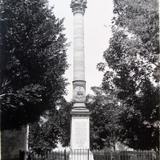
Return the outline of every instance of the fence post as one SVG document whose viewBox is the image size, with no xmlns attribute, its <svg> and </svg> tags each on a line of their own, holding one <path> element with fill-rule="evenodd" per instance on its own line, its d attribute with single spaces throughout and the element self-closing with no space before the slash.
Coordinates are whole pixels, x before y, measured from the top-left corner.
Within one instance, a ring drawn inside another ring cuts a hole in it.
<svg viewBox="0 0 160 160">
<path fill-rule="evenodd" d="M 112 150 L 111 152 L 110 150 L 110 159 L 113 160 Z"/>
<path fill-rule="evenodd" d="M 156 154 L 156 160 L 159 160 L 160 156 L 160 151 L 157 151 Z"/>
<path fill-rule="evenodd" d="M 66 154 L 66 148 L 64 151 L 64 160 L 66 160 L 67 159 Z"/>
<path fill-rule="evenodd" d="M 88 150 L 88 160 L 89 160 L 89 148 Z"/>
<path fill-rule="evenodd" d="M 19 160 L 25 160 L 25 152 L 21 150 L 19 152 Z"/>
</svg>

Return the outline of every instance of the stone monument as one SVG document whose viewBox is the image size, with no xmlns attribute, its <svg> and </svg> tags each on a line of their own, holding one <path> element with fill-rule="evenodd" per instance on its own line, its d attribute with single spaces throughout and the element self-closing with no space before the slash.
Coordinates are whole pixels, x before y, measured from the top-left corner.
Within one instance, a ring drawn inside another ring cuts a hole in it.
<svg viewBox="0 0 160 160">
<path fill-rule="evenodd" d="M 71 150 L 78 150 L 89 151 L 90 147 L 90 142 L 89 117 L 90 113 L 89 112 L 85 105 L 86 97 L 85 93 L 86 91 L 85 70 L 85 64 L 84 43 L 84 15 L 87 3 L 86 0 L 72 0 L 71 2 L 71 6 L 74 18 L 73 19 L 74 22 L 73 27 L 74 25 L 73 34 L 73 105 L 71 113 L 72 117 L 71 122 Z M 83 156 L 83 160 L 88 160 L 88 157 L 83 155 L 79 155 L 79 156 Z M 78 155 L 74 155 L 74 160 L 79 159 Z M 91 152 L 88 153 L 91 154 Z"/>
</svg>

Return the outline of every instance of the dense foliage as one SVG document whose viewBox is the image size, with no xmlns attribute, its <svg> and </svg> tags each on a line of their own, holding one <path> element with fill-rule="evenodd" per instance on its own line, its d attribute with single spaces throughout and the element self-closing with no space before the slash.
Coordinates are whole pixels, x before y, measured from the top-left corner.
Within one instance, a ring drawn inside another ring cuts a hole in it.
<svg viewBox="0 0 160 160">
<path fill-rule="evenodd" d="M 30 125 L 29 143 L 29 147 L 31 151 L 40 154 L 42 154 L 48 151 L 51 151 L 52 149 L 57 147 L 58 142 L 60 142 L 65 148 L 65 146 L 69 146 L 70 140 L 70 120 L 71 114 L 70 116 L 71 107 L 71 103 L 66 102 L 66 100 L 65 99 L 61 99 L 56 107 L 56 109 L 47 111 L 42 117 L 41 115 L 41 120 L 38 122 L 33 123 L 35 124 Z"/>
<path fill-rule="evenodd" d="M 158 149 L 159 144 L 158 140 L 159 134 L 159 122 L 158 117 L 159 111 L 158 111 L 160 103 L 159 98 L 159 87 L 156 81 L 159 78 L 153 79 L 159 74 L 154 75 L 155 69 L 156 71 L 158 67 L 159 41 L 159 27 L 158 0 L 114 0 L 114 12 L 116 16 L 113 19 L 113 25 L 112 29 L 113 33 L 110 43 L 109 48 L 104 52 L 104 56 L 106 63 L 101 63 L 97 66 L 100 70 L 104 71 L 104 76 L 102 84 L 103 91 L 111 94 L 117 90 L 116 96 L 118 101 L 120 101 L 123 112 L 120 112 L 119 123 L 121 125 L 122 129 L 120 133 L 120 138 L 121 142 L 125 143 L 130 147 L 136 149 Z"/>
<path fill-rule="evenodd" d="M 66 41 L 65 36 L 63 33 L 63 20 L 57 19 L 51 9 L 49 9 L 46 0 L 1 0 L 0 21 L 0 47 L 1 51 L 0 56 L 1 61 L 0 72 L 0 93 L 2 125 L 2 129 L 7 129 L 16 128 L 22 125 L 39 119 L 39 115 L 43 113 L 44 111 L 55 107 L 57 102 L 65 92 L 65 87 L 66 83 L 63 75 L 67 66 L 66 61 Z"/>
<path fill-rule="evenodd" d="M 58 115 L 58 111 L 56 110 L 51 110 L 49 111 L 48 111 L 44 114 L 41 117 L 39 122 L 36 122 L 30 125 L 29 132 L 29 147 L 30 151 L 40 154 L 42 154 L 42 155 L 48 151 L 50 151 L 54 148 L 57 147 L 59 135 L 60 135 L 59 120 Z"/>
<path fill-rule="evenodd" d="M 73 106 L 72 102 L 63 101 L 59 110 L 59 114 L 60 124 L 59 122 L 60 129 L 60 133 L 59 140 L 64 148 L 65 147 L 66 147 L 70 145 L 70 138 L 71 132 L 70 134 L 71 128 L 71 114 L 72 104 Z"/>
<path fill-rule="evenodd" d="M 118 120 L 119 114 L 122 110 L 118 104 L 118 102 L 115 96 L 108 93 L 107 96 L 101 88 L 97 87 L 92 87 L 92 91 L 94 92 L 94 95 L 88 95 L 87 98 L 87 106 L 90 111 L 91 115 L 90 116 L 90 137 L 91 141 L 90 143 L 91 149 L 100 149 L 109 148 L 114 150 L 115 149 L 115 145 L 118 141 L 119 139 L 119 135 L 121 128 L 121 127 L 119 124 L 119 118 Z"/>
</svg>

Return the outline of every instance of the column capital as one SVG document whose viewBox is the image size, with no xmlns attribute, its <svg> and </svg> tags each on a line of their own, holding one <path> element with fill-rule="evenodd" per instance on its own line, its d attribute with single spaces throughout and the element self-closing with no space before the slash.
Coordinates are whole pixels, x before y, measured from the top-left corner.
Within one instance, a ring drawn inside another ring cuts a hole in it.
<svg viewBox="0 0 160 160">
<path fill-rule="evenodd" d="M 87 5 L 87 0 L 72 0 L 71 3 L 70 8 L 71 6 L 73 14 L 78 13 L 82 13 L 84 15 L 86 7 L 87 9 L 86 3 Z"/>
</svg>

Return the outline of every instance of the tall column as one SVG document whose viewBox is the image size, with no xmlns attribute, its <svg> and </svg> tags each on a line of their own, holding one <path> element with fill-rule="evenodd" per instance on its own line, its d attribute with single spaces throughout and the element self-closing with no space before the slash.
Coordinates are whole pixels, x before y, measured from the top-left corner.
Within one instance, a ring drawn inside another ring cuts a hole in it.
<svg viewBox="0 0 160 160">
<path fill-rule="evenodd" d="M 73 27 L 74 25 L 74 31 L 73 36 L 74 34 L 74 41 L 73 39 L 74 45 L 74 56 L 73 60 L 74 62 L 74 66 L 73 70 L 74 72 L 73 76 L 74 81 L 80 80 L 85 81 L 85 66 L 84 49 L 84 18 L 83 18 L 86 6 L 86 3 L 82 1 L 83 2 L 80 2 L 72 1 L 71 5 L 74 16 L 74 22 Z"/>
<path fill-rule="evenodd" d="M 71 6 L 74 18 L 74 20 L 73 27 L 74 25 L 73 40 L 74 43 L 73 48 L 73 70 L 73 99 L 74 103 L 73 108 L 85 108 L 85 99 L 86 95 L 85 94 L 86 90 L 85 73 L 85 63 L 84 44 L 84 16 L 86 5 L 86 0 L 72 0 L 71 2 Z"/>
<path fill-rule="evenodd" d="M 73 105 L 71 113 L 72 117 L 71 122 L 71 149 L 73 150 L 77 149 L 79 150 L 83 149 L 84 152 L 80 152 L 82 153 L 81 154 L 75 153 L 71 154 L 72 159 L 81 159 L 88 160 L 88 156 L 90 156 L 89 160 L 90 159 L 94 159 L 90 151 L 89 153 L 90 145 L 90 138 L 89 115 L 90 115 L 89 111 L 86 107 L 85 105 L 86 97 L 86 93 L 85 68 L 85 63 L 84 42 L 84 15 L 86 7 L 86 0 L 72 0 L 71 2 L 71 6 L 74 18 L 73 29 L 74 27 L 73 38 L 73 53 L 73 101 Z M 87 152 L 86 154 L 85 152 L 86 150 Z"/>
</svg>

